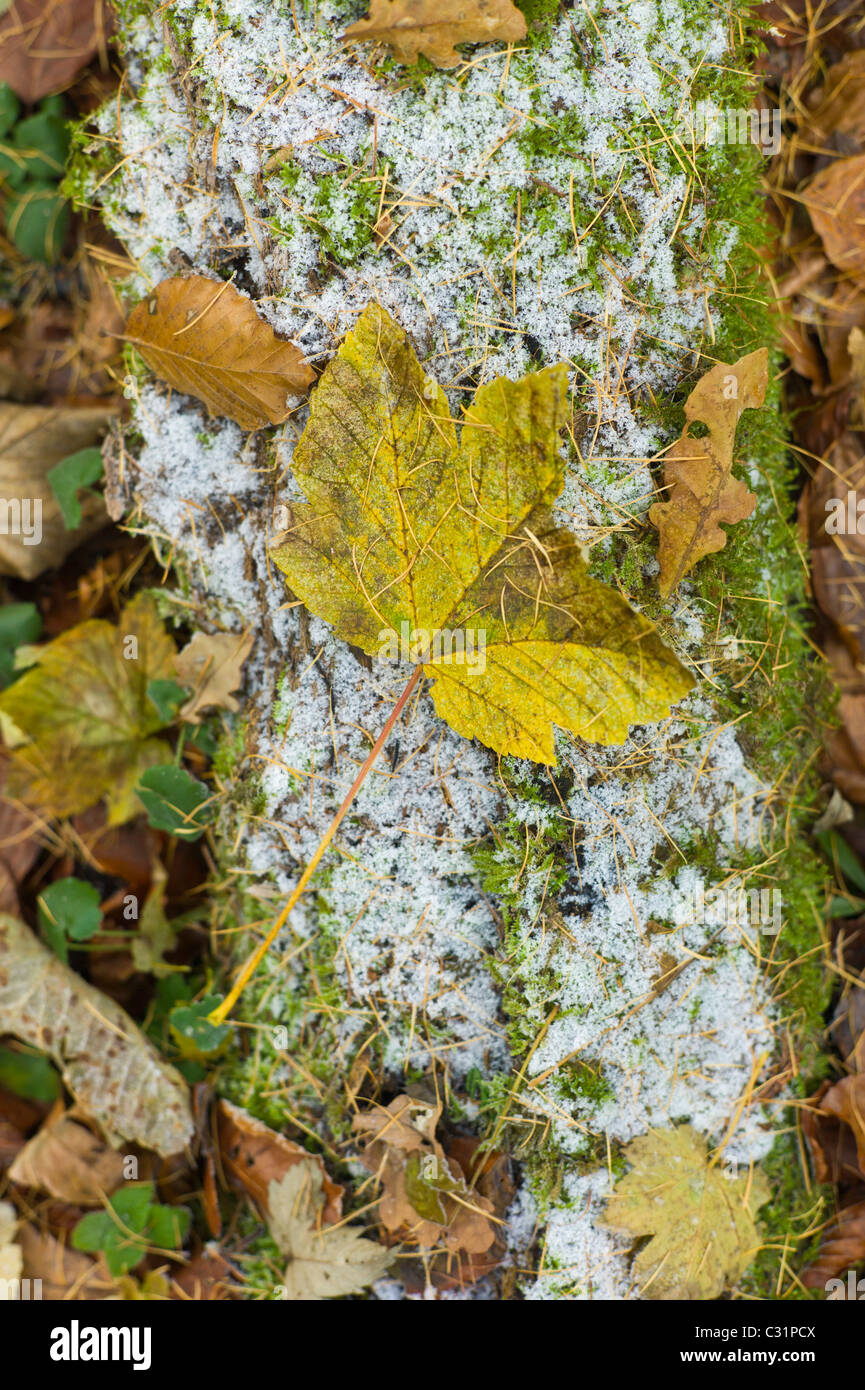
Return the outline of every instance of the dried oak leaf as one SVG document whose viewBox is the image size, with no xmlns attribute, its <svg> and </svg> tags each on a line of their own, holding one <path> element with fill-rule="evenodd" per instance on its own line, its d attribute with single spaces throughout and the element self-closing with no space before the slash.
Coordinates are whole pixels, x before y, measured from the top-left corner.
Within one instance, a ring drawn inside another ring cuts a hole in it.
<svg viewBox="0 0 865 1390">
<path fill-rule="evenodd" d="M 296 345 L 278 338 L 271 327 L 259 316 L 253 303 L 228 282 L 220 284 L 204 276 L 166 278 L 130 312 L 125 335 L 156 374 L 176 389 L 203 401 L 211 416 L 228 416 L 247 431 L 284 422 L 290 413 L 289 398 L 307 391 L 315 375 Z"/>
<path fill-rule="evenodd" d="M 108 522 L 102 497 L 96 494 L 83 497 L 81 523 L 75 530 L 68 530 L 46 474 L 65 457 L 99 442 L 117 411 L 101 407 L 59 408 L 17 404 L 0 401 L 0 495 L 8 512 L 0 543 L 0 574 L 31 580 L 46 570 L 60 565 L 69 553 Z"/>
<path fill-rule="evenodd" d="M 860 286 L 865 286 L 865 153 L 853 157 L 837 160 L 818 172 L 802 192 L 801 197 L 808 210 L 813 224 L 823 243 L 826 253 L 836 267 L 847 275 Z"/>
<path fill-rule="evenodd" d="M 268 1191 L 269 1222 L 273 1238 L 288 1261 L 284 1276 L 285 1298 L 289 1301 L 314 1301 L 358 1293 L 384 1274 L 393 1259 L 393 1253 L 365 1237 L 358 1228 L 349 1226 L 329 1227 L 320 1223 L 323 1201 L 321 1172 L 312 1158 L 305 1163 L 295 1165 L 278 1181 L 271 1181 Z"/>
<path fill-rule="evenodd" d="M 341 1219 L 343 1188 L 331 1180 L 321 1159 L 253 1117 L 241 1108 L 225 1100 L 220 1100 L 217 1109 L 217 1129 L 222 1162 L 228 1172 L 263 1210 L 267 1210 L 270 1183 L 280 1181 L 292 1167 L 303 1164 L 317 1163 L 326 1200 L 322 1210 L 322 1220 L 327 1223 L 335 1223 Z"/>
<path fill-rule="evenodd" d="M 834 1223 L 824 1232 L 817 1257 L 802 1273 L 801 1278 L 805 1288 L 823 1289 L 829 1279 L 857 1266 L 865 1257 L 865 1202 L 859 1202 L 840 1211 Z"/>
<path fill-rule="evenodd" d="M 639 1237 L 653 1237 L 635 1256 L 634 1268 L 641 1278 L 643 1298 L 661 1301 L 714 1299 L 740 1278 L 758 1251 L 760 1241 L 753 1214 L 770 1198 L 767 1178 L 759 1170 L 731 1180 L 719 1165 L 709 1165 L 706 1140 L 689 1125 L 642 1135 L 625 1146 L 625 1156 L 633 1168 L 618 1182 L 601 1223 Z"/>
<path fill-rule="evenodd" d="M 111 14 L 104 0 L 11 0 L 0 22 L 0 82 L 7 82 L 23 102 L 32 103 L 65 87 L 105 44 Z"/>
<path fill-rule="evenodd" d="M 527 32 L 525 18 L 510 0 L 370 0 L 370 13 L 366 18 L 351 25 L 341 37 L 350 41 L 373 40 L 389 44 L 399 62 L 410 65 L 416 64 L 421 53 L 440 69 L 452 67 L 462 61 L 454 45 L 469 42 L 515 41 L 524 38 Z"/>
<path fill-rule="evenodd" d="M 441 1106 L 430 1106 L 407 1095 L 400 1095 L 387 1105 L 356 1116 L 352 1128 L 367 1141 L 361 1161 L 378 1177 L 383 1187 L 379 1203 L 380 1221 L 389 1235 L 408 1244 L 428 1249 L 435 1247 L 471 1255 L 482 1254 L 492 1246 L 496 1236 L 493 1203 L 470 1188 L 456 1160 L 449 1160 L 434 1134 Z"/>
<path fill-rule="evenodd" d="M 175 658 L 175 670 L 183 683 L 195 689 L 191 699 L 182 706 L 179 712 L 180 717 L 187 722 L 200 723 L 201 711 L 212 708 L 222 708 L 235 713 L 239 707 L 231 692 L 238 688 L 242 679 L 242 669 L 254 642 L 254 634 L 217 633 L 212 635 L 197 631 L 188 644 Z"/>
<path fill-rule="evenodd" d="M 46 1052 L 61 1070 L 64 1083 L 87 1116 L 95 1121 L 112 1145 L 131 1140 L 164 1156 L 180 1152 L 194 1133 L 187 1085 L 177 1071 L 165 1062 L 125 1012 L 60 961 L 23 923 L 4 915 L 0 919 L 0 1034 L 8 1033 Z"/>
<path fill-rule="evenodd" d="M 0 713 L 5 741 L 13 751 L 7 790 L 26 804 L 54 816 L 67 816 L 86 809 L 104 796 L 109 807 L 109 824 L 120 824 L 141 810 L 133 789 L 144 768 L 172 759 L 170 745 L 153 736 L 164 723 L 146 690 L 150 681 L 174 678 L 174 644 L 160 620 L 153 599 L 141 594 L 125 610 L 117 627 L 105 620 L 93 619 L 70 629 L 35 652 L 35 663 L 0 696 Z"/>
<path fill-rule="evenodd" d="M 664 718 L 693 682 L 647 620 L 632 611 L 618 591 L 590 577 L 582 548 L 570 533 L 556 525 L 551 509 L 565 481 L 557 440 L 567 417 L 567 369 L 561 364 L 513 381 L 498 379 L 480 388 L 463 416 L 459 439 L 441 386 L 425 374 L 406 335 L 383 309 L 371 303 L 328 365 L 311 400 L 311 417 L 294 452 L 292 469 L 309 503 L 288 507 L 287 539 L 272 552 L 295 594 L 342 637 L 369 655 L 396 656 L 407 647 L 431 680 L 435 711 L 459 733 L 501 752 L 554 764 L 554 723 L 601 744 L 622 743 L 630 725 Z"/>
<path fill-rule="evenodd" d="M 767 387 L 768 352 L 764 347 L 730 365 L 720 362 L 702 377 L 684 403 L 687 424 L 681 437 L 664 456 L 667 499 L 650 507 L 649 518 L 659 531 L 660 592 L 666 597 L 701 558 L 724 548 L 728 537 L 718 523 L 735 523 L 751 516 L 757 501 L 742 482 L 731 476 L 736 425 L 743 410 L 762 405 Z M 709 433 L 701 439 L 689 432 L 692 422 L 704 422 Z"/>
<path fill-rule="evenodd" d="M 18 1154 L 9 1170 L 9 1178 L 20 1185 L 44 1191 L 58 1200 L 78 1205 L 99 1205 L 124 1181 L 123 1156 L 109 1146 L 90 1130 L 66 1114 L 53 1123 L 45 1123 Z"/>
</svg>

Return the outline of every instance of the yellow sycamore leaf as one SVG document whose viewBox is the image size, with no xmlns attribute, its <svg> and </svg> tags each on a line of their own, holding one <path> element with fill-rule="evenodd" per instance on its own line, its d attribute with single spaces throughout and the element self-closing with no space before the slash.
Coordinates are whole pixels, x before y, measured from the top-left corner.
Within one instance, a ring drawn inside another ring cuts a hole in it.
<svg viewBox="0 0 865 1390">
<path fill-rule="evenodd" d="M 286 534 L 273 554 L 295 594 L 342 637 L 371 655 L 423 662 L 437 713 L 462 735 L 477 738 L 498 752 L 554 763 L 554 723 L 594 742 L 623 743 L 631 724 L 661 719 L 693 683 L 648 620 L 634 613 L 616 590 L 590 577 L 582 548 L 569 532 L 555 525 L 551 508 L 565 480 L 557 445 L 568 411 L 566 367 L 558 364 L 514 381 L 499 378 L 479 389 L 456 430 L 442 387 L 425 374 L 406 335 L 382 308 L 371 303 L 326 369 L 311 401 L 311 417 L 294 452 L 293 473 L 309 501 L 288 508 Z"/>
<path fill-rule="evenodd" d="M 174 678 L 174 643 L 160 620 L 153 599 L 141 594 L 125 610 L 117 627 L 103 619 L 90 620 L 68 630 L 43 647 L 29 649 L 35 663 L 0 696 L 0 719 L 6 744 L 12 749 L 7 790 L 29 805 L 53 817 L 79 813 L 105 796 L 111 824 L 121 823 L 142 809 L 133 792 L 140 775 L 150 765 L 171 760 L 171 745 L 153 736 L 165 723 L 147 692 L 150 682 Z"/>
<path fill-rule="evenodd" d="M 630 1142 L 623 1152 L 632 1169 L 618 1181 L 602 1223 L 629 1232 L 635 1237 L 652 1237 L 635 1256 L 634 1270 L 640 1276 L 643 1298 L 662 1301 L 716 1299 L 739 1279 L 759 1251 L 760 1240 L 753 1216 L 770 1197 L 767 1179 L 759 1169 L 733 1176 L 720 1164 L 710 1164 L 706 1140 L 688 1124 L 672 1129 L 651 1132 Z"/>
<path fill-rule="evenodd" d="M 699 559 L 725 548 L 727 536 L 718 523 L 733 524 L 751 516 L 757 500 L 742 481 L 732 476 L 733 452 L 737 421 L 745 408 L 755 408 L 763 404 L 768 382 L 768 351 L 763 347 L 738 360 L 735 364 L 718 363 L 700 379 L 685 402 L 686 426 L 681 437 L 665 455 L 665 500 L 650 507 L 649 518 L 659 531 L 660 592 L 667 597 Z M 691 424 L 699 420 L 709 429 L 702 439 L 690 433 Z"/>
</svg>

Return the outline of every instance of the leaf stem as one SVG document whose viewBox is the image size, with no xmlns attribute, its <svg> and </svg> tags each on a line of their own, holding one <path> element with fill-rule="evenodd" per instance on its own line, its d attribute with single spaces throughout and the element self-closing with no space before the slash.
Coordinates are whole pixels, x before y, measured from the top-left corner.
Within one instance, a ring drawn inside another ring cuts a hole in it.
<svg viewBox="0 0 865 1390">
<path fill-rule="evenodd" d="M 304 891 L 387 739 L 422 674 L 423 667 L 419 664 L 414 670 L 357 776 L 285 905 L 266 936 L 247 960 L 229 994 L 208 1016 L 208 1021 L 215 1026 L 224 1022 Z"/>
</svg>

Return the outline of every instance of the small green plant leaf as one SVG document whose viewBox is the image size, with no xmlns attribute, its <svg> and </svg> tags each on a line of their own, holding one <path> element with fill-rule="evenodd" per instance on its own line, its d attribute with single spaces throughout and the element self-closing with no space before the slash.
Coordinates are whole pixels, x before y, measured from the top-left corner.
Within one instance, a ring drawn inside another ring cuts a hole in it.
<svg viewBox="0 0 865 1390">
<path fill-rule="evenodd" d="M 27 182 L 17 196 L 9 201 L 6 210 L 6 232 L 24 258 L 54 265 L 60 256 L 69 226 L 69 205 L 53 185 L 42 182 Z"/>
<path fill-rule="evenodd" d="M 195 1003 L 178 1005 L 171 1012 L 169 1020 L 170 1030 L 183 1058 L 198 1062 L 210 1061 L 223 1051 L 233 1031 L 229 1024 L 213 1025 L 207 1016 L 222 1002 L 222 995 L 208 995 Z"/>
<path fill-rule="evenodd" d="M 71 1243 L 75 1249 L 92 1253 L 101 1252 L 112 1275 L 119 1277 L 138 1265 L 152 1246 L 161 1249 L 177 1249 L 181 1244 L 190 1226 L 190 1213 L 187 1208 L 166 1206 L 154 1202 L 154 1183 L 129 1184 L 115 1193 L 104 1211 L 86 1214 L 73 1230 Z"/>
<path fill-rule="evenodd" d="M 68 962 L 68 942 L 88 941 L 100 927 L 102 919 L 99 893 L 93 886 L 73 877 L 67 877 L 52 884 L 39 895 L 38 902 L 39 922 L 43 935 L 64 963 Z"/>
<path fill-rule="evenodd" d="M 818 832 L 815 837 L 826 855 L 839 870 L 845 879 L 861 891 L 865 891 L 865 867 L 845 839 L 834 830 Z"/>
<path fill-rule="evenodd" d="M 82 513 L 78 493 L 100 479 L 103 474 L 103 460 L 101 450 L 96 447 L 89 447 L 68 456 L 48 471 L 47 478 L 56 498 L 67 530 L 75 530 L 82 524 Z"/>
<path fill-rule="evenodd" d="M 15 676 L 14 657 L 15 650 L 21 645 L 36 642 L 42 631 L 42 619 L 36 605 L 31 602 L 5 604 L 0 610 L 0 684 L 5 688 Z"/>
<path fill-rule="evenodd" d="M 168 832 L 188 841 L 194 841 L 200 838 L 212 818 L 212 810 L 207 804 L 211 797 L 210 789 L 184 769 L 170 763 L 147 769 L 142 775 L 135 790 L 147 813 L 151 826 Z"/>
<path fill-rule="evenodd" d="M 155 706 L 163 723 L 167 725 L 173 723 L 177 717 L 178 710 L 188 697 L 188 691 L 174 680 L 154 680 L 149 683 L 147 689 L 147 697 Z"/>
<path fill-rule="evenodd" d="M 18 1096 L 40 1102 L 53 1102 L 62 1094 L 62 1087 L 58 1073 L 45 1056 L 38 1053 L 0 1046 L 0 1086 Z"/>
<path fill-rule="evenodd" d="M 8 83 L 2 82 L 0 86 L 0 136 L 5 135 L 12 127 L 18 118 L 20 110 L 20 104 L 16 95 Z M 0 15 L 7 9 L 12 0 L 0 0 Z"/>
</svg>

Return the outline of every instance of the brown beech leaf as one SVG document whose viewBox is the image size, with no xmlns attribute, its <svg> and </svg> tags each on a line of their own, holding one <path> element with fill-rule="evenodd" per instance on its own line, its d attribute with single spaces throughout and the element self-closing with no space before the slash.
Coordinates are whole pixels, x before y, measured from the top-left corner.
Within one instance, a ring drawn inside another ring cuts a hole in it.
<svg viewBox="0 0 865 1390">
<path fill-rule="evenodd" d="M 841 1210 L 835 1222 L 824 1232 L 817 1257 L 802 1273 L 802 1281 L 806 1288 L 818 1289 L 823 1288 L 828 1280 L 857 1266 L 865 1257 L 865 1200 Z"/>
<path fill-rule="evenodd" d="M 227 416 L 249 431 L 283 422 L 291 411 L 286 399 L 305 392 L 315 375 L 295 344 L 279 339 L 257 312 L 253 303 L 227 282 L 221 284 L 204 276 L 167 278 L 132 309 L 125 332 L 150 367 L 171 386 L 202 401 L 211 416 Z"/>
<path fill-rule="evenodd" d="M 858 1162 L 861 1174 L 865 1177 L 865 1075 L 851 1075 L 843 1078 L 832 1086 L 822 1097 L 819 1104 L 822 1111 L 827 1112 L 848 1126 L 855 1140 Z"/>
<path fill-rule="evenodd" d="M 828 70 L 817 105 L 813 106 L 804 121 L 807 137 L 814 143 L 824 144 L 834 136 L 844 136 L 852 143 L 865 143 L 865 50 L 859 49 L 848 53 Z"/>
<path fill-rule="evenodd" d="M 687 423 L 681 437 L 664 456 L 666 499 L 650 507 L 649 518 L 659 531 L 660 591 L 666 597 L 701 558 L 724 548 L 728 537 L 718 523 L 736 523 L 750 516 L 757 502 L 744 483 L 731 475 L 736 424 L 743 411 L 763 404 L 768 381 L 768 351 L 763 347 L 732 364 L 718 363 L 695 385 L 684 406 Z M 694 437 L 689 428 L 697 420 L 709 428 L 706 437 Z"/>
<path fill-rule="evenodd" d="M 379 1219 L 390 1237 L 411 1246 L 477 1255 L 489 1250 L 496 1238 L 493 1202 L 469 1186 L 457 1160 L 448 1158 L 434 1134 L 442 1108 L 402 1094 L 385 1106 L 355 1116 L 353 1130 L 367 1139 L 361 1162 L 382 1181 L 382 1194 L 379 1201 Z"/>
<path fill-rule="evenodd" d="M 824 1082 L 801 1112 L 802 1127 L 811 1157 L 817 1182 L 848 1186 L 861 1182 L 862 1176 L 859 1166 L 855 1138 L 849 1126 L 836 1116 L 823 1108 L 823 1099 L 833 1088 L 830 1082 Z"/>
<path fill-rule="evenodd" d="M 326 1200 L 322 1210 L 324 1223 L 335 1223 L 341 1219 L 343 1188 L 331 1180 L 321 1159 L 253 1117 L 241 1108 L 225 1100 L 220 1100 L 217 1109 L 217 1125 L 221 1156 L 225 1169 L 249 1194 L 264 1211 L 268 1210 L 268 1195 L 270 1183 L 280 1181 L 291 1168 L 303 1162 L 317 1165 L 321 1176 L 323 1193 Z"/>
<path fill-rule="evenodd" d="M 212 708 L 222 708 L 235 713 L 239 707 L 231 693 L 237 689 L 242 679 L 242 669 L 254 642 L 254 634 L 218 633 L 211 635 L 197 631 L 190 641 L 175 658 L 175 668 L 181 681 L 195 690 L 191 698 L 179 710 L 180 717 L 187 722 L 200 723 L 201 711 Z"/>
<path fill-rule="evenodd" d="M 836 267 L 860 285 L 865 287 L 865 153 L 848 158 L 839 159 L 818 172 L 802 192 L 802 199 L 808 209 L 813 224 L 823 243 L 826 253 Z"/>
<path fill-rule="evenodd" d="M 124 1181 L 123 1156 L 107 1145 L 90 1130 L 65 1114 L 54 1124 L 45 1123 L 16 1157 L 9 1171 L 9 1177 L 20 1185 L 44 1191 L 59 1200 L 79 1205 L 101 1205 L 106 1195 L 110 1195 Z"/>
<path fill-rule="evenodd" d="M 65 1084 L 89 1118 L 95 1120 L 110 1142 L 133 1141 L 164 1156 L 180 1152 L 192 1137 L 193 1127 L 187 1085 L 178 1072 L 160 1058 L 154 1047 L 125 1012 L 60 961 L 24 924 L 9 916 L 0 916 L 0 1034 L 7 1033 L 48 1053 L 61 1069 Z"/>
<path fill-rule="evenodd" d="M 0 21 L 0 82 L 7 82 L 23 102 L 32 103 L 65 87 L 105 44 L 110 15 L 106 0 L 10 0 Z"/>
<path fill-rule="evenodd" d="M 372 40 L 389 44 L 399 62 L 410 65 L 416 63 L 421 53 L 439 68 L 451 68 L 462 61 L 454 45 L 469 42 L 515 41 L 525 37 L 527 31 L 525 18 L 510 0 L 370 0 L 370 13 L 366 18 L 351 25 L 342 36 L 342 40 L 357 41 Z"/>
</svg>

